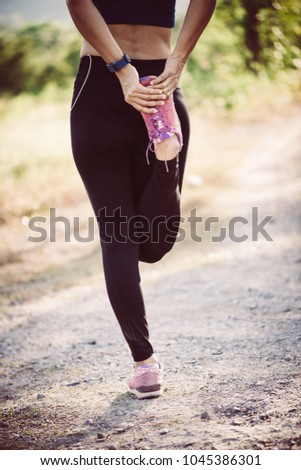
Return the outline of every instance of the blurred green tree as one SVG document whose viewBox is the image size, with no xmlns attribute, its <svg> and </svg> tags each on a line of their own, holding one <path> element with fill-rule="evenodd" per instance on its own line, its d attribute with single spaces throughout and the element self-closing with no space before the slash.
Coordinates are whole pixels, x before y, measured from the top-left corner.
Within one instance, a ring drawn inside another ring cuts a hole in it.
<svg viewBox="0 0 301 470">
<path fill-rule="evenodd" d="M 74 74 L 78 60 L 79 55 L 80 41 L 79 37 L 75 35 L 73 30 L 66 30 L 60 26 L 49 23 L 39 24 L 28 25 L 16 31 L 12 31 L 2 30 L 0 34 L 0 93 L 17 94 L 21 92 L 37 93 L 41 92 L 48 83 L 52 82 L 61 87 L 66 86 L 69 82 L 70 77 Z"/>
<path fill-rule="evenodd" d="M 23 42 L 19 41 L 13 36 L 5 34 L 1 31 L 0 38 L 0 93 L 9 92 L 13 94 L 17 94 L 23 91 L 25 88 L 30 75 L 30 71 L 27 60 L 28 46 L 25 41 Z"/>
<path fill-rule="evenodd" d="M 285 68 L 293 68 L 300 66 L 301 52 L 301 26 L 300 22 L 301 10 L 301 4 L 300 0 L 284 0 L 280 1 L 270 0 L 222 0 L 218 3 L 217 10 L 217 15 L 223 18 L 227 26 L 236 31 L 241 40 L 241 47 L 245 49 L 244 55 L 246 67 L 252 70 L 257 70 L 260 64 L 273 71 Z"/>
</svg>

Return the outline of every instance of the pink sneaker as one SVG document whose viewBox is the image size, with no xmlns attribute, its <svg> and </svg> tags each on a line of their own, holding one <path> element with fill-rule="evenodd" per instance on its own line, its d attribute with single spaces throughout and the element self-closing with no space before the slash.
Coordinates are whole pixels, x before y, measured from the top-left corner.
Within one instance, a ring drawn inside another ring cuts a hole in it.
<svg viewBox="0 0 301 470">
<path fill-rule="evenodd" d="M 157 363 L 145 365 L 134 366 L 134 373 L 129 382 L 129 391 L 133 394 L 139 399 L 157 397 L 161 395 L 162 391 L 163 369 L 161 364 L 158 361 Z"/>
<path fill-rule="evenodd" d="M 147 128 L 150 141 L 146 151 L 147 164 L 149 164 L 148 154 L 149 150 L 152 150 L 152 144 L 162 142 L 168 139 L 173 135 L 177 136 L 180 146 L 179 152 L 181 149 L 183 144 L 183 140 L 180 122 L 176 111 L 173 96 L 172 94 L 165 100 L 165 104 L 157 107 L 157 112 L 153 114 L 141 113 Z M 145 86 L 149 86 L 151 81 L 156 76 L 145 76 L 140 78 L 140 83 Z M 167 162 L 165 159 L 166 170 L 169 172 Z"/>
</svg>

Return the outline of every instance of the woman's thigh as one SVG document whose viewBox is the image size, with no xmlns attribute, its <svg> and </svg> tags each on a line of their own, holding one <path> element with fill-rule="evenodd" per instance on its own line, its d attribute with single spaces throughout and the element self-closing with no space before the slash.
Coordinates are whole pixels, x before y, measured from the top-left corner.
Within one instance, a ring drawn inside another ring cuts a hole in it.
<svg viewBox="0 0 301 470">
<path fill-rule="evenodd" d="M 114 236 L 113 244 L 119 240 L 118 233 L 122 227 L 125 236 L 127 236 L 127 222 L 135 215 L 134 206 L 132 176 L 132 147 L 134 142 L 139 140 L 139 134 L 136 140 L 137 117 L 139 122 L 139 113 L 124 101 L 120 85 L 118 79 L 107 71 L 101 58 L 85 56 L 81 61 L 75 81 L 72 102 L 72 108 L 70 117 L 72 150 L 75 163 L 84 184 L 93 208 L 94 212 L 100 223 L 101 236 Z M 123 217 L 127 220 L 120 225 Z"/>
</svg>

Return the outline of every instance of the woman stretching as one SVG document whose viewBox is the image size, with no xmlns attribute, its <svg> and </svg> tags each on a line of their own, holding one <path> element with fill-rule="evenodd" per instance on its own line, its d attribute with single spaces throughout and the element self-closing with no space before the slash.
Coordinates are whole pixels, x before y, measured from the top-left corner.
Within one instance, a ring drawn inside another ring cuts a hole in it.
<svg viewBox="0 0 301 470">
<path fill-rule="evenodd" d="M 129 382 L 129 390 L 139 398 L 156 397 L 162 393 L 162 366 L 155 356 L 150 340 L 143 298 L 140 286 L 139 262 L 154 263 L 160 260 L 172 247 L 176 239 L 180 220 L 180 199 L 189 138 L 189 118 L 179 85 L 179 80 L 185 63 L 210 19 L 215 7 L 216 0 L 190 0 L 185 19 L 174 49 L 171 51 L 171 35 L 175 19 L 175 0 L 66 0 L 73 22 L 83 37 L 77 74 L 75 78 L 70 117 L 71 123 L 71 138 L 73 157 L 97 219 L 100 239 L 107 292 L 113 309 L 129 347 L 134 361 L 134 370 Z"/>
</svg>

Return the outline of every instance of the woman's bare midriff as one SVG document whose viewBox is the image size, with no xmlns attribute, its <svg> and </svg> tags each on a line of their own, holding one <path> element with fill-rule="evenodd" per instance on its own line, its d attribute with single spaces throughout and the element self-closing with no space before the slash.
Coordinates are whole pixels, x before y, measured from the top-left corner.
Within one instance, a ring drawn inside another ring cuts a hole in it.
<svg viewBox="0 0 301 470">
<path fill-rule="evenodd" d="M 114 38 L 123 52 L 128 54 L 133 59 L 149 60 L 150 59 L 166 59 L 171 52 L 171 39 L 172 29 L 163 27 L 144 25 L 123 24 L 121 25 L 109 25 L 108 26 Z M 100 55 L 84 38 L 83 41 L 80 53 L 80 57 L 87 55 Z"/>
</svg>

